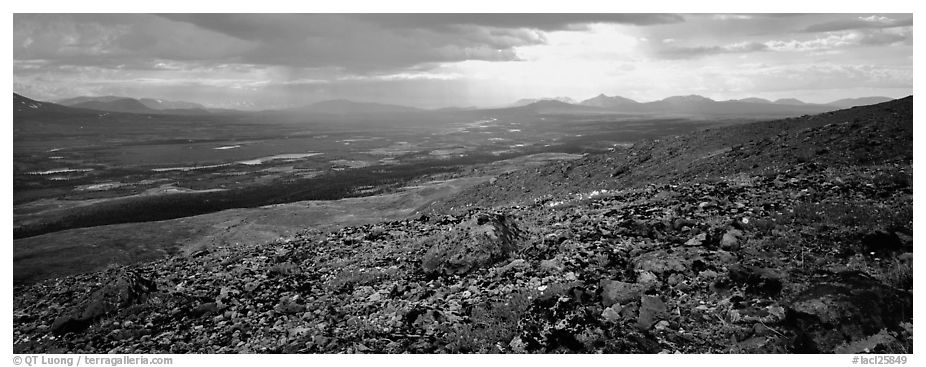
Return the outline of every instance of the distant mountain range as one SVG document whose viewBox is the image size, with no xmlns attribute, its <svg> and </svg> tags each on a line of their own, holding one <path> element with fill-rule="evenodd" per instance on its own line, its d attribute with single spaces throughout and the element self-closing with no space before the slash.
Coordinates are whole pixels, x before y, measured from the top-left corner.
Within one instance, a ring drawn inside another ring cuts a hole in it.
<svg viewBox="0 0 926 367">
<path fill-rule="evenodd" d="M 485 111 L 502 114 L 532 115 L 553 114 L 607 114 L 618 113 L 641 114 L 672 114 L 702 116 L 793 116 L 826 112 L 838 109 L 879 103 L 892 100 L 886 97 L 871 97 L 843 99 L 824 104 L 810 104 L 791 98 L 772 101 L 756 97 L 722 101 L 717 101 L 698 95 L 674 96 L 651 102 L 639 102 L 627 97 L 600 95 L 579 102 L 567 97 L 560 97 L 518 100 L 512 107 L 486 109 L 472 108 L 446 108 L 435 110 L 426 110 L 400 105 L 353 101 L 342 99 L 323 101 L 300 107 L 275 111 L 289 115 L 310 114 L 349 115 L 366 115 L 440 112 L 451 113 L 479 113 Z M 39 111 L 52 111 L 60 113 L 68 111 L 102 111 L 124 113 L 193 115 L 215 113 L 243 113 L 242 111 L 209 109 L 200 104 L 189 102 L 147 98 L 138 99 L 118 96 L 80 97 L 59 100 L 57 104 L 32 100 L 14 93 L 14 106 L 17 114 L 33 114 Z"/>
<path fill-rule="evenodd" d="M 137 100 L 129 98 L 127 98 L 108 101 L 88 101 L 74 104 L 66 105 L 71 107 L 113 112 L 138 113 L 155 113 L 159 111 L 157 110 L 149 108 Z"/>
<path fill-rule="evenodd" d="M 750 98 L 746 98 L 737 100 L 729 100 L 732 101 L 737 102 L 758 103 L 776 103 L 769 100 L 761 98 L 751 97 Z"/>
<path fill-rule="evenodd" d="M 587 106 L 597 107 L 609 109 L 616 108 L 620 108 L 637 105 L 640 103 L 631 99 L 618 96 L 609 97 L 603 94 L 597 96 L 583 101 L 580 104 Z"/>
<path fill-rule="evenodd" d="M 196 103 L 180 101 L 175 101 L 147 98 L 138 99 L 126 97 L 112 96 L 107 96 L 93 97 L 83 96 L 56 101 L 58 104 L 70 107 L 112 112 L 155 114 L 206 114 L 208 112 L 204 106 Z"/>
<path fill-rule="evenodd" d="M 893 99 L 885 97 L 870 97 L 847 99 L 843 99 L 824 104 L 809 104 L 793 98 L 780 99 L 773 101 L 755 97 L 724 101 L 717 101 L 699 95 L 675 96 L 656 101 L 642 103 L 625 97 L 601 95 L 579 102 L 578 105 L 599 108 L 614 112 L 637 113 L 674 113 L 706 115 L 768 114 L 773 115 L 818 113 L 843 108 L 881 103 Z"/>
<path fill-rule="evenodd" d="M 206 107 L 200 104 L 191 102 L 148 98 L 142 98 L 135 100 L 138 102 L 145 107 L 150 109 L 159 110 L 192 109 L 206 109 Z M 83 96 L 79 97 L 64 99 L 56 101 L 56 103 L 67 106 L 73 106 L 90 102 L 101 102 L 106 103 L 115 102 L 123 100 L 135 99 L 127 97 L 111 96 L 104 96 L 96 97 Z"/>
<path fill-rule="evenodd" d="M 522 112 L 533 111 L 539 114 L 560 113 L 614 113 L 677 114 L 715 116 L 751 115 L 781 116 L 820 113 L 843 108 L 881 103 L 893 99 L 885 97 L 872 97 L 845 99 L 823 104 L 811 104 L 792 98 L 779 99 L 774 101 L 754 97 L 723 101 L 718 101 L 698 95 L 674 96 L 651 102 L 640 102 L 621 96 L 600 95 L 578 102 L 568 97 L 559 97 L 528 99 L 522 99 L 514 103 L 510 109 L 517 109 Z"/>
<path fill-rule="evenodd" d="M 73 115 L 82 114 L 91 114 L 95 112 L 82 109 L 68 107 L 54 103 L 38 101 L 13 93 L 13 101 L 14 117 L 25 116 L 65 114 Z"/>
<path fill-rule="evenodd" d="M 535 115 L 558 114 L 602 114 L 613 113 L 613 111 L 598 107 L 579 104 L 569 103 L 551 99 L 542 99 L 529 104 L 511 107 L 495 109 L 481 110 L 479 111 L 490 111 L 497 114 L 508 115 Z"/>
<path fill-rule="evenodd" d="M 777 104 L 790 105 L 802 105 L 807 103 L 794 98 L 786 98 L 784 99 L 779 99 L 774 101 L 773 103 Z"/>
<path fill-rule="evenodd" d="M 66 106 L 71 106 L 88 102 L 111 102 L 119 100 L 128 98 L 129 97 L 109 96 L 80 96 L 78 97 L 63 99 L 54 102 Z"/>
<path fill-rule="evenodd" d="M 746 115 L 767 115 L 776 116 L 812 114 L 831 111 L 838 108 L 826 105 L 796 104 L 779 104 L 762 99 L 750 98 L 743 100 L 717 101 L 698 95 L 690 95 L 688 96 L 673 96 L 662 100 L 640 104 L 637 108 L 627 112 L 672 113 L 695 115 L 721 116 Z"/>
<path fill-rule="evenodd" d="M 577 101 L 569 97 L 552 97 L 548 98 L 531 98 L 521 99 L 512 104 L 513 107 L 523 106 L 545 101 L 556 101 L 571 104 L 577 104 Z"/>
<path fill-rule="evenodd" d="M 758 103 L 767 104 L 790 105 L 807 105 L 809 104 L 794 98 L 784 98 L 773 101 L 766 99 L 754 97 L 724 101 L 715 101 L 709 98 L 697 95 L 689 95 L 687 96 L 677 96 L 669 97 L 659 101 L 649 102 L 648 103 L 660 102 L 683 103 L 729 102 Z M 604 94 L 600 94 L 598 96 L 578 102 L 578 104 L 597 107 L 610 108 L 641 104 L 642 103 L 631 99 L 619 96 L 608 96 Z M 850 107 L 875 104 L 893 100 L 893 98 L 877 96 L 879 97 L 867 97 L 842 99 L 817 105 L 835 106 L 842 107 Z M 551 99 L 560 100 L 567 97 L 557 97 L 555 98 L 546 98 L 537 100 L 544 100 Z M 568 103 L 576 103 L 572 102 L 565 101 Z"/>
</svg>

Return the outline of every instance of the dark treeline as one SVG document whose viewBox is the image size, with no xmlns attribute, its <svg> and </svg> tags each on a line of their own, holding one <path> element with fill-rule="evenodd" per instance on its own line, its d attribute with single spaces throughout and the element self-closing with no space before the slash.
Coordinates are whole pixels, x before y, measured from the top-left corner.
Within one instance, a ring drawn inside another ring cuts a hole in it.
<svg viewBox="0 0 926 367">
<path fill-rule="evenodd" d="M 187 193 L 116 199 L 93 205 L 74 209 L 66 215 L 46 222 L 14 228 L 14 239 L 34 236 L 69 229 L 115 224 L 164 220 L 204 214 L 234 208 L 246 208 L 308 200 L 333 200 L 370 195 L 359 192 L 358 188 L 373 186 L 379 188 L 396 186 L 420 176 L 457 171 L 462 166 L 485 163 L 511 158 L 515 155 L 474 154 L 465 157 L 443 160 L 429 160 L 415 163 L 392 166 L 376 166 L 346 170 L 308 179 L 298 179 L 290 181 L 280 180 L 264 185 L 256 185 L 215 192 Z"/>
</svg>

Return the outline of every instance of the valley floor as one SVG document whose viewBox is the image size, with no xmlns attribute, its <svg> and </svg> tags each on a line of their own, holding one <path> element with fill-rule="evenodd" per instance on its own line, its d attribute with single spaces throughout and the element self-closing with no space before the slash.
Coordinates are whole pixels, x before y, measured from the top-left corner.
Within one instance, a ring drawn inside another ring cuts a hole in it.
<svg viewBox="0 0 926 367">
<path fill-rule="evenodd" d="M 432 202 L 450 197 L 477 184 L 486 182 L 505 172 L 555 161 L 577 160 L 582 155 L 559 153 L 543 153 L 499 161 L 466 169 L 465 174 L 447 175 L 430 175 L 419 177 L 391 193 L 336 200 L 313 200 L 251 208 L 231 209 L 218 212 L 168 220 L 119 224 L 73 229 L 13 240 L 14 284 L 26 284 L 50 278 L 103 270 L 111 266 L 135 264 L 175 256 L 184 256 L 197 251 L 221 247 L 233 247 L 243 244 L 266 244 L 292 237 L 307 228 L 333 230 L 344 226 L 370 224 L 382 221 L 403 219 L 416 214 L 417 210 Z"/>
</svg>

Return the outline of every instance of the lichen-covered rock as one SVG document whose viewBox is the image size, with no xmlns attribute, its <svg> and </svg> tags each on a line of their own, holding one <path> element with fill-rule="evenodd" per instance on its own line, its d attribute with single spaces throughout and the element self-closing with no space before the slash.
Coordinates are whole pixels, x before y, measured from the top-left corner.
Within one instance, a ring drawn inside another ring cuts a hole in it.
<svg viewBox="0 0 926 367">
<path fill-rule="evenodd" d="M 743 234 L 742 230 L 736 229 L 731 229 L 724 233 L 720 241 L 720 247 L 725 250 L 737 250 L 740 246 L 739 242 L 740 238 Z"/>
<path fill-rule="evenodd" d="M 641 330 L 646 330 L 653 326 L 660 318 L 665 317 L 667 310 L 665 302 L 658 296 L 645 295 L 641 297 L 641 302 L 639 310 L 639 314 L 637 320 L 637 325 Z"/>
<path fill-rule="evenodd" d="M 728 273 L 730 281 L 736 284 L 743 285 L 748 293 L 767 296 L 773 296 L 780 293 L 784 285 L 786 278 L 785 274 L 775 269 L 746 266 L 736 264 L 729 267 Z"/>
<path fill-rule="evenodd" d="M 692 247 L 682 247 L 674 249 L 671 253 L 664 250 L 652 251 L 637 257 L 634 261 L 635 269 L 642 271 L 648 271 L 658 275 L 666 275 L 670 273 L 677 272 L 681 273 L 689 271 L 694 263 L 702 259 L 700 248 Z"/>
<path fill-rule="evenodd" d="M 422 268 L 426 273 L 465 274 L 477 268 L 486 267 L 507 259 L 520 248 L 523 233 L 513 218 L 500 213 L 476 213 L 472 217 L 456 226 L 452 231 L 429 237 L 424 241 L 433 243 L 422 259 Z"/>
<path fill-rule="evenodd" d="M 602 296 L 602 305 L 608 307 L 617 304 L 622 304 L 639 298 L 643 291 L 643 287 L 638 284 L 611 280 L 601 280 Z"/>
<path fill-rule="evenodd" d="M 80 332 L 86 329 L 94 320 L 144 299 L 147 294 L 155 289 L 155 283 L 138 272 L 121 269 L 112 276 L 111 281 L 103 285 L 71 308 L 67 310 L 52 323 L 51 331 L 56 334 L 64 334 L 70 332 Z"/>
<path fill-rule="evenodd" d="M 913 312 L 912 294 L 889 287 L 865 274 L 857 272 L 845 272 L 822 276 L 814 281 L 810 287 L 796 295 L 787 308 L 787 321 L 797 335 L 794 348 L 797 352 L 829 353 L 839 346 L 844 344 L 862 340 L 885 329 L 891 330 L 898 329 L 901 322 L 911 319 Z"/>
</svg>

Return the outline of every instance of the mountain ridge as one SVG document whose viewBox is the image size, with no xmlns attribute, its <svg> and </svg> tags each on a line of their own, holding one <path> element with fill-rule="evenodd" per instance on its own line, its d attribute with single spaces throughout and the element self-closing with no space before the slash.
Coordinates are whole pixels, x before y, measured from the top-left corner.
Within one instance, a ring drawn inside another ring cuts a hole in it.
<svg viewBox="0 0 926 367">
<path fill-rule="evenodd" d="M 774 102 L 766 99 L 754 97 L 750 97 L 748 98 L 739 99 L 735 100 L 731 100 L 731 101 L 735 101 L 751 103 L 764 103 L 762 104 L 776 103 Z"/>
<path fill-rule="evenodd" d="M 582 101 L 578 104 L 596 107 L 607 108 L 613 108 L 639 104 L 637 101 L 627 98 L 619 96 L 613 96 L 609 97 L 602 93 L 595 97 Z"/>
<path fill-rule="evenodd" d="M 13 95 L 14 121 L 16 117 L 34 116 L 44 114 L 70 114 L 85 115 L 94 113 L 94 111 L 83 109 L 70 107 L 54 103 L 35 100 L 21 95 L 14 92 Z"/>
<path fill-rule="evenodd" d="M 781 98 L 783 99 L 778 99 L 774 101 L 774 103 L 779 104 L 800 105 L 806 104 L 806 103 L 800 100 L 793 98 Z"/>
<path fill-rule="evenodd" d="M 736 100 L 718 101 L 698 95 L 672 96 L 659 100 L 648 102 L 638 102 L 618 96 L 610 97 L 602 94 L 591 99 L 583 101 L 583 105 L 594 105 L 611 111 L 623 113 L 675 113 L 713 116 L 734 115 L 744 116 L 749 114 L 766 115 L 773 117 L 795 116 L 830 111 L 837 108 L 833 106 L 805 104 L 781 103 L 776 103 L 763 99 L 751 98 Z"/>
<path fill-rule="evenodd" d="M 155 110 L 182 110 L 187 109 L 194 110 L 198 109 L 205 110 L 205 106 L 201 104 L 192 102 L 169 100 L 157 98 L 138 98 L 109 95 L 107 96 L 81 96 L 70 98 L 62 99 L 54 101 L 55 103 L 67 106 L 73 106 L 89 102 L 109 103 L 127 99 L 131 99 L 137 101 L 147 108 Z"/>
<path fill-rule="evenodd" d="M 864 113 L 868 119 L 875 113 L 888 114 L 897 109 L 909 114 L 912 107 L 912 96 L 870 106 L 862 106 L 814 115 L 761 122 L 711 129 L 688 135 L 656 140 L 639 142 L 626 150 L 617 150 L 611 155 L 621 155 L 621 159 L 600 155 L 594 160 L 580 160 L 563 164 L 568 174 L 560 175 L 551 167 L 547 171 L 518 175 L 498 180 L 490 187 L 483 185 L 472 188 L 445 203 L 435 203 L 437 212 L 461 207 L 469 203 L 476 206 L 492 206 L 502 204 L 515 205 L 540 200 L 539 193 L 549 192 L 558 196 L 571 191 L 583 190 L 592 191 L 598 188 L 612 189 L 668 177 L 680 180 L 693 179 L 692 172 L 707 169 L 693 164 L 703 162 L 700 157 L 714 157 L 720 154 L 731 154 L 738 145 L 754 144 L 762 139 L 769 140 L 787 132 L 824 125 L 829 122 L 844 122 L 859 119 L 855 115 Z M 754 154 L 748 161 L 744 160 L 734 164 L 711 166 L 713 174 L 733 174 L 730 170 L 739 169 L 750 171 L 753 165 L 767 171 L 783 169 L 798 162 L 798 157 L 791 155 L 788 161 L 780 162 L 776 156 L 764 161 Z M 494 194 L 511 192 L 515 190 L 528 189 L 532 197 L 511 201 L 503 199 Z M 803 143 L 801 149 L 811 151 L 802 153 L 812 157 L 822 144 Z M 892 146 L 881 154 L 912 148 L 911 142 L 903 141 L 903 146 Z M 867 151 L 873 149 L 862 141 L 852 141 L 860 147 L 842 147 L 833 149 L 860 149 Z M 648 165 L 648 169 L 637 169 L 637 175 L 626 175 L 629 166 L 644 164 Z M 561 180 L 574 174 L 583 177 L 582 186 L 575 186 L 576 182 Z M 671 146 L 673 141 L 687 150 Z M 910 133 L 905 129 L 894 134 Z M 607 181 L 616 186 L 606 186 Z M 658 153 L 652 152 L 658 147 Z"/>
<path fill-rule="evenodd" d="M 518 100 L 510 105 L 509 107 L 516 107 L 523 106 L 545 101 L 554 101 L 566 103 L 571 104 L 575 104 L 577 103 L 573 98 L 569 97 L 564 97 L 553 97 L 531 98 L 523 98 Z"/>
<path fill-rule="evenodd" d="M 400 105 L 374 102 L 361 102 L 345 99 L 326 100 L 299 107 L 280 110 L 267 110 L 263 112 L 317 113 L 343 115 L 356 114 L 435 112 L 459 112 L 500 110 L 530 106 L 527 110 L 542 110 L 541 106 L 553 109 L 560 112 L 567 109 L 582 110 L 565 105 L 592 107 L 602 110 L 585 110 L 586 113 L 598 113 L 608 111 L 619 113 L 689 113 L 714 115 L 737 114 L 749 113 L 750 108 L 759 114 L 784 115 L 795 115 L 824 112 L 835 109 L 885 102 L 892 99 L 885 97 L 870 97 L 848 98 L 820 104 L 806 103 L 794 98 L 782 98 L 774 101 L 753 97 L 720 101 L 697 95 L 687 95 L 671 96 L 658 100 L 647 102 L 639 102 L 629 98 L 618 96 L 608 96 L 602 93 L 597 96 L 581 101 L 577 101 L 569 97 L 555 97 L 522 99 L 507 107 L 486 108 L 470 107 L 451 107 L 429 110 Z M 128 97 L 110 96 L 91 97 L 83 96 L 56 101 L 60 105 L 112 112 L 141 113 L 198 114 L 213 112 L 220 113 L 246 113 L 234 110 L 208 109 L 197 103 L 148 98 L 137 99 Z M 564 103 L 561 105 L 543 104 L 549 100 Z M 137 104 L 126 99 L 137 100 Z"/>
<path fill-rule="evenodd" d="M 174 101 L 161 99 L 145 98 L 138 99 L 130 97 L 110 96 L 97 97 L 87 96 L 83 96 L 58 100 L 56 103 L 70 107 L 110 112 L 145 114 L 162 114 L 197 115 L 209 113 L 204 106 L 196 103 L 180 101 Z"/>
<path fill-rule="evenodd" d="M 112 112 L 133 113 L 157 113 L 159 110 L 151 109 L 136 99 L 130 98 L 121 98 L 107 101 L 89 101 L 73 104 L 69 107 Z"/>
<path fill-rule="evenodd" d="M 846 108 L 863 105 L 868 105 L 881 103 L 889 101 L 894 99 L 888 97 L 874 96 L 872 97 L 846 98 L 826 103 L 826 105 L 837 106 L 842 108 Z"/>
</svg>

